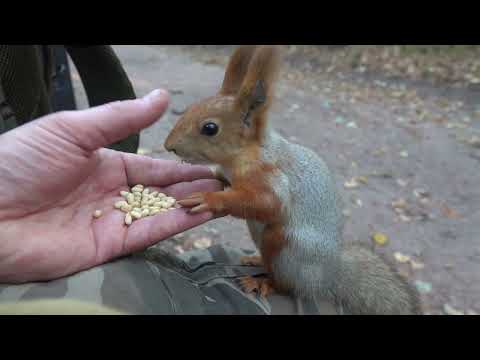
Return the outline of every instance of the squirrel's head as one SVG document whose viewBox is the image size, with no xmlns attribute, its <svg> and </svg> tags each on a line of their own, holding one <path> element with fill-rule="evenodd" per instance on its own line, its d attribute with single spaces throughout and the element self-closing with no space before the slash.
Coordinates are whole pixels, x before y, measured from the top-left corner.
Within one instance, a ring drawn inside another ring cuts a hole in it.
<svg viewBox="0 0 480 360">
<path fill-rule="evenodd" d="M 192 163 L 213 163 L 224 164 L 243 151 L 252 149 L 261 145 L 267 123 L 267 113 L 273 99 L 273 89 L 279 61 L 278 47 L 272 46 L 240 46 L 230 59 L 222 86 L 218 94 L 190 106 L 178 121 L 176 125 L 167 138 L 164 145 L 167 150 L 174 153 L 181 158 Z"/>
</svg>

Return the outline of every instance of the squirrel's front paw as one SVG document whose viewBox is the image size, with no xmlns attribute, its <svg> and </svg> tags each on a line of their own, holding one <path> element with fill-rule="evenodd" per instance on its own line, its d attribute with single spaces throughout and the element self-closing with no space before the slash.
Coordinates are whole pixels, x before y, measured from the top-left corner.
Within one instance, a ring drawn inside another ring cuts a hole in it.
<svg viewBox="0 0 480 360">
<path fill-rule="evenodd" d="M 206 198 L 205 193 L 203 193 L 198 192 L 192 194 L 188 197 L 182 200 L 176 202 L 183 207 L 191 208 L 189 213 L 198 213 L 211 210 L 205 198 Z"/>
<path fill-rule="evenodd" d="M 176 202 L 183 207 L 191 208 L 189 212 L 195 214 L 203 212 L 210 211 L 218 215 L 226 215 L 220 200 L 220 196 L 216 196 L 217 193 L 204 193 L 198 192 L 192 194 L 188 197 L 182 200 Z"/>
</svg>

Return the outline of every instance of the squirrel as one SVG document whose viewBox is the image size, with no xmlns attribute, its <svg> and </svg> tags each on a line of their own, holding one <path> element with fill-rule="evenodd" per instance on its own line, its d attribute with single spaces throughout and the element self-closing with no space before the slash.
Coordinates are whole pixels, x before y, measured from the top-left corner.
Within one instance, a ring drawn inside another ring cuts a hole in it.
<svg viewBox="0 0 480 360">
<path fill-rule="evenodd" d="M 274 96 L 274 86 L 279 73 L 280 53 L 277 46 L 263 45 L 243 45 L 236 49 L 229 61 L 220 91 L 216 95 L 189 106 L 165 140 L 164 148 L 188 163 L 216 165 L 219 179 L 224 180 L 228 186 L 224 191 L 195 193 L 177 202 L 193 214 L 208 211 L 220 216 L 229 215 L 246 220 L 252 238 L 261 256 L 242 258 L 242 264 L 264 266 L 268 276 L 242 278 L 241 284 L 245 292 L 258 291 L 263 297 L 275 293 L 332 301 L 344 314 L 359 315 L 421 315 L 418 294 L 388 261 L 365 246 L 358 244 L 343 244 L 343 216 L 334 179 L 324 161 L 313 150 L 289 142 L 272 128 L 267 120 Z"/>
</svg>

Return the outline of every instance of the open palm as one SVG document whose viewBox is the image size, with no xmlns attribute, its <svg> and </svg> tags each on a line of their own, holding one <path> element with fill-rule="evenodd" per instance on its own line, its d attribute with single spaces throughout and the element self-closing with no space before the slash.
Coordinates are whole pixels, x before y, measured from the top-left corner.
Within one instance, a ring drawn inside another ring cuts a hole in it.
<svg viewBox="0 0 480 360">
<path fill-rule="evenodd" d="M 84 111 L 59 113 L 42 118 L 0 136 L 0 282 L 21 282 L 53 279 L 80 271 L 147 247 L 173 235 L 210 220 L 214 216 L 209 213 L 190 215 L 183 209 L 178 209 L 136 221 L 129 228 L 124 225 L 124 213 L 113 208 L 113 203 L 122 199 L 119 192 L 137 184 L 142 184 L 180 199 L 196 191 L 217 191 L 222 187 L 207 167 L 184 165 L 174 162 L 118 152 L 102 148 L 150 125 L 162 115 L 168 103 L 168 98 L 163 92 L 156 92 L 143 99 L 112 104 Z M 97 208 L 104 214 L 97 220 L 92 215 Z"/>
</svg>

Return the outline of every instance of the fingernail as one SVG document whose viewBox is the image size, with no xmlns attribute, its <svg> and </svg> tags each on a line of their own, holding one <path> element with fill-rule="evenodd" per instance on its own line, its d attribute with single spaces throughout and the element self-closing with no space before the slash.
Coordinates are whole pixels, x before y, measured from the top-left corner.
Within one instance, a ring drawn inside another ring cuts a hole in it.
<svg viewBox="0 0 480 360">
<path fill-rule="evenodd" d="M 144 95 L 143 100 L 151 102 L 152 101 L 160 101 L 158 100 L 164 101 L 164 100 L 169 98 L 169 94 L 166 90 L 162 89 L 157 89 L 155 90 L 154 90 L 145 96 Z"/>
</svg>

